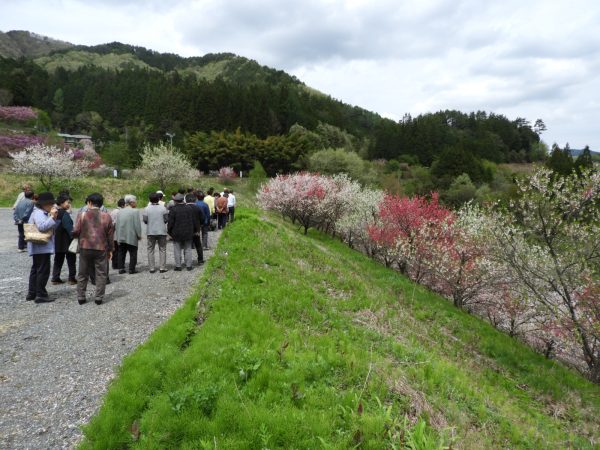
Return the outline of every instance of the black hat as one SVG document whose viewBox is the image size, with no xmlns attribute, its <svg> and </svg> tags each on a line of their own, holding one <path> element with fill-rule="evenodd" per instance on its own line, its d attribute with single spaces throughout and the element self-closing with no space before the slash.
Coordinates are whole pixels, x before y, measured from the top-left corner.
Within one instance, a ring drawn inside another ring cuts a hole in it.
<svg viewBox="0 0 600 450">
<path fill-rule="evenodd" d="M 179 193 L 173 197 L 173 200 L 176 202 L 182 202 L 184 201 L 184 197 L 183 194 Z"/>
<path fill-rule="evenodd" d="M 50 192 L 43 192 L 38 195 L 37 203 L 42 206 L 55 203 L 54 195 Z"/>
</svg>

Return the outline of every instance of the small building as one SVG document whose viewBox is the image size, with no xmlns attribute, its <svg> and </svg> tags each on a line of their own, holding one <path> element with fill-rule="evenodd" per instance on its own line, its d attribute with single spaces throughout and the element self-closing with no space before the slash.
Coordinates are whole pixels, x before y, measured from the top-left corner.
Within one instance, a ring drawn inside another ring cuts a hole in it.
<svg viewBox="0 0 600 450">
<path fill-rule="evenodd" d="M 58 136 L 64 140 L 65 144 L 74 145 L 78 145 L 80 141 L 86 139 L 91 141 L 93 137 L 86 135 L 74 135 L 62 133 L 58 133 Z"/>
</svg>

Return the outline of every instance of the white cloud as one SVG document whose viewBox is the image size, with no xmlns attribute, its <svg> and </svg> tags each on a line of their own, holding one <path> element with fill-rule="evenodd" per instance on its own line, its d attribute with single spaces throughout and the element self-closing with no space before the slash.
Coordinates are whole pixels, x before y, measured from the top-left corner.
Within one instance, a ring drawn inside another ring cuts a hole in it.
<svg viewBox="0 0 600 450">
<path fill-rule="evenodd" d="M 588 144 L 600 150 L 600 133 L 596 128 L 600 113 L 600 105 L 593 95 L 600 90 L 600 29 L 600 4 L 592 0 L 519 1 L 483 2 L 476 0 L 424 0 L 419 2 L 384 0 L 305 0 L 301 2 L 222 0 L 135 1 L 131 0 L 17 0 L 0 2 L 0 30 L 25 29 L 75 43 L 90 44 L 119 41 L 189 56 L 213 52 L 233 52 L 292 73 L 308 84 L 343 101 L 372 109 L 388 117 L 399 118 L 406 112 L 414 114 L 442 109 L 485 110 L 506 114 L 510 117 L 543 118 L 549 127 L 544 139 L 578 147 Z"/>
</svg>

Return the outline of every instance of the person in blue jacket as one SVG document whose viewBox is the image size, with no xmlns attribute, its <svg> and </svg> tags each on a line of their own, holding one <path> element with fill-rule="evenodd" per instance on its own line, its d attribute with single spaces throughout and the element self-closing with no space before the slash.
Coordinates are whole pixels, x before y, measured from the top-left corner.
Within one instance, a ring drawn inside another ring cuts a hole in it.
<svg viewBox="0 0 600 450">
<path fill-rule="evenodd" d="M 205 194 L 200 191 L 197 197 L 196 205 L 200 207 L 203 212 L 204 216 L 204 221 L 201 225 L 202 243 L 204 250 L 209 250 L 208 243 L 208 233 L 210 226 L 210 208 L 208 204 L 204 202 Z"/>
<path fill-rule="evenodd" d="M 24 192 L 23 198 L 16 203 L 13 213 L 14 221 L 18 228 L 18 252 L 26 252 L 26 244 L 24 238 L 24 228 L 23 224 L 28 222 L 29 219 L 34 207 L 34 203 L 33 199 L 34 195 L 33 191 L 29 190 Z"/>
<path fill-rule="evenodd" d="M 33 300 L 37 303 L 42 303 L 55 301 L 49 297 L 46 287 L 50 274 L 51 255 L 54 253 L 54 232 L 49 241 L 43 244 L 37 244 L 27 241 L 28 253 L 32 258 L 32 267 L 30 273 L 29 280 L 28 293 L 25 300 Z M 44 192 L 39 194 L 37 201 L 30 217 L 28 223 L 35 224 L 40 232 L 45 232 L 49 230 L 54 230 L 58 224 L 57 218 L 58 212 L 53 194 L 49 192 Z"/>
</svg>

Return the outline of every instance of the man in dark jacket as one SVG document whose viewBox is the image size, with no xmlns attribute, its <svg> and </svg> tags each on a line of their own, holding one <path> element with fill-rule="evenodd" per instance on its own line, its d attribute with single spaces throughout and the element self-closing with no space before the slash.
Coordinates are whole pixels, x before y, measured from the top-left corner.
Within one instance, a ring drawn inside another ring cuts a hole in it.
<svg viewBox="0 0 600 450">
<path fill-rule="evenodd" d="M 55 230 L 55 252 L 51 283 L 55 285 L 65 283 L 60 279 L 60 275 L 65 258 L 67 259 L 68 273 L 68 278 L 69 284 L 77 285 L 76 274 L 76 255 L 67 251 L 72 240 L 73 225 L 73 221 L 69 211 L 72 199 L 68 195 L 62 194 L 57 199 L 58 211 L 57 220 L 59 223 Z"/>
<path fill-rule="evenodd" d="M 174 271 L 181 271 L 181 252 L 183 248 L 184 253 L 185 263 L 188 271 L 192 270 L 192 242 L 194 234 L 198 233 L 200 229 L 200 224 L 193 212 L 187 205 L 183 204 L 184 198 L 184 194 L 178 193 L 173 198 L 174 202 L 174 206 L 170 209 L 167 228 L 168 233 L 173 240 L 175 266 Z"/>
<path fill-rule="evenodd" d="M 194 235 L 192 240 L 193 246 L 196 250 L 198 259 L 198 265 L 204 264 L 203 250 L 200 233 L 205 220 L 204 213 L 202 209 L 196 204 L 197 198 L 194 194 L 187 194 L 185 197 L 186 206 L 190 207 L 193 212 L 195 221 L 199 222 L 199 229 Z"/>
</svg>

